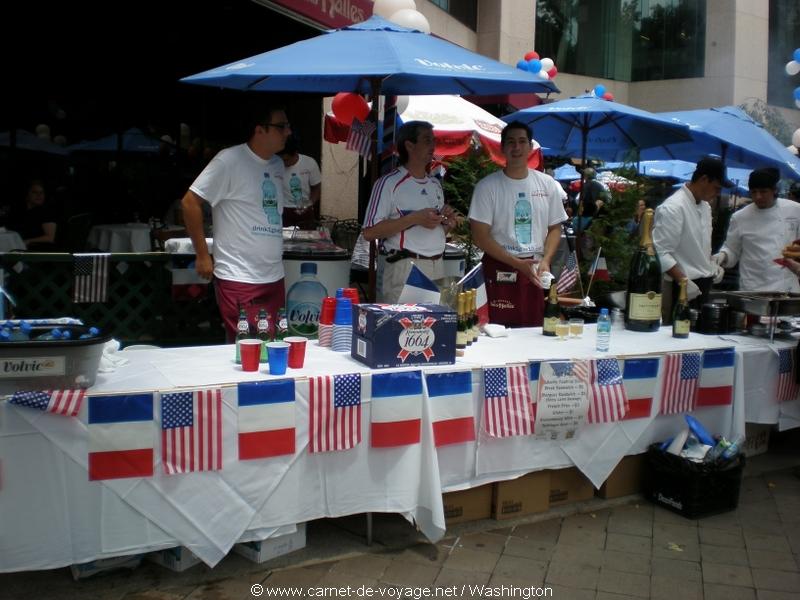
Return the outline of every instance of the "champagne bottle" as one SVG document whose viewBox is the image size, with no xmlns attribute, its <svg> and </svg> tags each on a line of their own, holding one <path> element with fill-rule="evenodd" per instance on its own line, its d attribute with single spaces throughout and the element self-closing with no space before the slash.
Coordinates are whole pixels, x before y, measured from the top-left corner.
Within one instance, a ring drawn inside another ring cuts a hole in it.
<svg viewBox="0 0 800 600">
<path fill-rule="evenodd" d="M 640 240 L 638 250 L 631 259 L 626 302 L 625 325 L 627 330 L 650 332 L 659 330 L 661 323 L 661 308 L 662 304 L 661 287 L 661 271 L 660 262 L 652 241 L 651 232 L 654 211 L 647 208 L 642 219 Z"/>
<path fill-rule="evenodd" d="M 687 295 L 687 287 L 688 279 L 684 278 L 679 281 L 679 293 L 678 300 L 674 308 L 672 318 L 672 336 L 676 338 L 687 338 L 690 331 L 690 316 Z"/>
<path fill-rule="evenodd" d="M 552 281 L 550 286 L 548 301 L 544 309 L 543 334 L 547 336 L 556 336 L 556 327 L 560 320 L 561 311 L 558 303 L 556 282 Z"/>
<path fill-rule="evenodd" d="M 467 335 L 465 313 L 465 295 L 463 292 L 458 294 L 457 305 L 457 324 L 456 345 L 456 349 L 461 351 L 462 356 L 467 344 Z"/>
<path fill-rule="evenodd" d="M 467 346 L 471 346 L 473 342 L 473 333 L 472 324 L 473 320 L 472 303 L 472 296 L 470 291 L 464 291 L 465 305 L 464 309 L 465 321 L 465 337 Z"/>
<path fill-rule="evenodd" d="M 477 313 L 477 289 L 473 289 L 469 292 L 471 300 L 471 307 L 472 321 L 471 325 L 472 331 L 472 341 L 477 342 L 480 334 L 479 323 L 479 319 Z"/>
</svg>

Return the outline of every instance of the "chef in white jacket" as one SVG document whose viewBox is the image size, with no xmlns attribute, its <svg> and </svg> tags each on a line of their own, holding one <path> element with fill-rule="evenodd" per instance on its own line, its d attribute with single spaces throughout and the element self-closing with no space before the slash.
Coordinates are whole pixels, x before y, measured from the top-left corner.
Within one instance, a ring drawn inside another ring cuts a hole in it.
<svg viewBox="0 0 800 600">
<path fill-rule="evenodd" d="M 745 291 L 800 292 L 797 274 L 773 261 L 780 258 L 783 248 L 800 238 L 800 204 L 781 198 L 777 198 L 777 186 L 780 176 L 778 170 L 773 168 L 763 168 L 752 171 L 748 185 L 753 202 L 732 215 L 725 242 L 720 251 L 712 257 L 713 261 L 727 269 L 739 263 L 739 289 Z"/>
</svg>

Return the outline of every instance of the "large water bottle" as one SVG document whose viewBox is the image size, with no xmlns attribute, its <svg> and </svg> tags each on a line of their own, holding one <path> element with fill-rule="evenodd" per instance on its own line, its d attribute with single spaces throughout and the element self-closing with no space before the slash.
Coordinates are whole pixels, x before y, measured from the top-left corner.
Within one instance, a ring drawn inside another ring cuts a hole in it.
<svg viewBox="0 0 800 600">
<path fill-rule="evenodd" d="M 303 208 L 304 203 L 303 200 L 303 194 L 301 181 L 297 174 L 293 172 L 289 180 L 289 188 L 295 207 L 299 208 Z"/>
<path fill-rule="evenodd" d="M 325 287 L 317 279 L 317 263 L 305 262 L 300 266 L 301 278 L 291 286 L 287 294 L 287 310 L 288 330 L 290 335 L 298 335 L 313 338 L 317 336 L 318 326 L 322 300 L 328 295 Z"/>
<path fill-rule="evenodd" d="M 607 308 L 602 308 L 599 316 L 598 317 L 596 329 L 596 351 L 608 352 L 610 347 L 611 325 L 609 314 Z"/>
<path fill-rule="evenodd" d="M 281 217 L 278 212 L 277 199 L 277 190 L 275 184 L 270 178 L 269 173 L 265 172 L 262 184 L 262 208 L 267 218 L 269 224 L 277 225 L 281 224 Z"/>
<path fill-rule="evenodd" d="M 523 245 L 528 245 L 531 243 L 532 223 L 531 206 L 527 198 L 527 194 L 523 192 L 519 192 L 515 207 L 515 234 L 518 244 Z"/>
</svg>

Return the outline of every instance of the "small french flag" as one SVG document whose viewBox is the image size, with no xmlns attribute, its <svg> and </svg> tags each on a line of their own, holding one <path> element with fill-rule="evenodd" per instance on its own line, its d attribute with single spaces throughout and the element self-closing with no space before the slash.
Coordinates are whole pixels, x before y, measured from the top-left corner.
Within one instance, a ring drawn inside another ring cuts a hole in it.
<svg viewBox="0 0 800 600">
<path fill-rule="evenodd" d="M 441 295 L 439 288 L 413 263 L 405 284 L 401 292 L 398 302 L 401 304 L 418 304 L 422 303 L 435 304 L 439 304 Z"/>
<path fill-rule="evenodd" d="M 643 418 L 649 418 L 652 413 L 653 398 L 658 381 L 658 374 L 660 362 L 660 358 L 632 358 L 624 360 L 623 375 L 623 383 L 628 403 L 628 409 L 622 420 L 627 420 Z"/>
<path fill-rule="evenodd" d="M 393 447 L 420 443 L 422 407 L 422 375 L 420 370 L 405 372 L 372 374 L 371 417 L 371 447 Z"/>
<path fill-rule="evenodd" d="M 88 421 L 89 439 L 88 472 L 90 481 L 137 477 L 152 477 L 154 469 L 154 451 L 156 431 L 153 414 L 153 393 L 113 396 L 88 396 Z"/>
<path fill-rule="evenodd" d="M 475 428 L 474 409 L 472 393 L 472 374 L 470 370 L 446 373 L 430 373 L 425 375 L 425 379 L 431 412 L 435 446 L 464 443 L 475 440 Z"/>
<path fill-rule="evenodd" d="M 238 439 L 240 460 L 257 459 L 291 454 L 295 454 L 295 386 L 293 378 L 277 380 L 242 383 L 238 384 Z"/>
<path fill-rule="evenodd" d="M 705 350 L 703 354 L 702 367 L 699 382 L 696 407 L 731 405 L 733 398 L 735 352 L 733 348 L 722 348 L 718 349 Z"/>
</svg>

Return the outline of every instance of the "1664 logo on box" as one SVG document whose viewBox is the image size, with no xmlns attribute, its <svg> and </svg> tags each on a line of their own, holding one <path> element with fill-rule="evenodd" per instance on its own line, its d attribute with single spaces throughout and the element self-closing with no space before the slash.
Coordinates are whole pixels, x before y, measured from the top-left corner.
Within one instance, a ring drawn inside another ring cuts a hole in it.
<svg viewBox="0 0 800 600">
<path fill-rule="evenodd" d="M 431 304 L 396 305 L 374 304 L 361 304 L 354 307 L 353 322 L 358 324 L 353 332 L 352 357 L 373 368 L 385 368 L 403 366 L 454 364 L 455 358 L 456 313 L 446 306 Z"/>
</svg>

